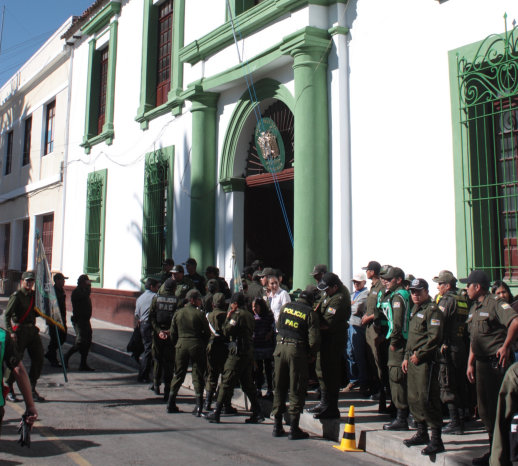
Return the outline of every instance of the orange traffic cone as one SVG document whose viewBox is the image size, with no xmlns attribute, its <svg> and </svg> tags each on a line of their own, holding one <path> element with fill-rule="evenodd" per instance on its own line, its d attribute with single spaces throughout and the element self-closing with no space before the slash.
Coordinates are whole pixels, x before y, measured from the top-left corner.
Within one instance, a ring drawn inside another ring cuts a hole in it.
<svg viewBox="0 0 518 466">
<path fill-rule="evenodd" d="M 354 411 L 354 407 L 352 404 L 349 409 L 349 413 L 347 421 L 345 425 L 342 439 L 340 445 L 332 446 L 340 451 L 355 452 L 362 452 L 363 450 L 356 448 L 355 430 Z"/>
</svg>

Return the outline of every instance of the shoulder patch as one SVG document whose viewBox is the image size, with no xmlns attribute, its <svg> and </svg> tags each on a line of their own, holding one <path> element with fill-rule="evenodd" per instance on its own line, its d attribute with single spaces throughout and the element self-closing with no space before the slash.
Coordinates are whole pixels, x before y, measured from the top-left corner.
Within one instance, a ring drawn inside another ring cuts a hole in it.
<svg viewBox="0 0 518 466">
<path fill-rule="evenodd" d="M 441 322 L 439 319 L 431 319 L 430 323 L 431 323 L 432 326 L 439 326 Z"/>
<path fill-rule="evenodd" d="M 395 301 L 393 304 L 393 308 L 396 309 L 401 307 L 401 302 L 399 301 Z"/>
<path fill-rule="evenodd" d="M 328 313 L 332 315 L 335 315 L 336 313 L 336 309 L 332 307 L 329 307 L 327 310 Z"/>
<path fill-rule="evenodd" d="M 438 307 L 444 314 L 445 310 L 445 307 L 440 305 Z"/>
<path fill-rule="evenodd" d="M 503 304 L 502 303 L 502 308 L 505 309 L 511 309 L 511 306 L 507 303 Z"/>
<path fill-rule="evenodd" d="M 229 323 L 231 326 L 235 326 L 237 323 L 237 321 L 233 319 L 232 318 L 229 322 Z"/>
</svg>

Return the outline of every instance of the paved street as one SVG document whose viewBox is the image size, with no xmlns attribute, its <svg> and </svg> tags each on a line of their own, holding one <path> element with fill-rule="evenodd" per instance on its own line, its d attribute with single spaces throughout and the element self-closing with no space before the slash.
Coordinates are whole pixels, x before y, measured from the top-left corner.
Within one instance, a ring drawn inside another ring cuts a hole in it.
<svg viewBox="0 0 518 466">
<path fill-rule="evenodd" d="M 22 403 L 7 403 L 5 423 L 0 442 L 0 464 L 78 465 L 201 464 L 334 464 L 339 461 L 352 461 L 356 464 L 390 464 L 368 453 L 343 453 L 331 447 L 336 443 L 317 439 L 302 441 L 290 441 L 285 438 L 274 439 L 271 435 L 272 423 L 269 419 L 262 425 L 244 425 L 245 415 L 223 418 L 221 425 L 210 424 L 189 414 L 192 407 L 189 391 L 183 392 L 189 396 L 179 398 L 180 414 L 167 414 L 163 403 L 144 385 L 136 383 L 134 371 L 100 356 L 91 355 L 91 365 L 98 369 L 93 373 L 77 372 L 78 359 L 72 358 L 68 384 L 64 383 L 63 374 L 45 364 L 39 391 L 49 401 L 38 404 L 40 419 L 32 433 L 30 449 L 18 446 L 16 429 L 23 407 Z"/>
</svg>

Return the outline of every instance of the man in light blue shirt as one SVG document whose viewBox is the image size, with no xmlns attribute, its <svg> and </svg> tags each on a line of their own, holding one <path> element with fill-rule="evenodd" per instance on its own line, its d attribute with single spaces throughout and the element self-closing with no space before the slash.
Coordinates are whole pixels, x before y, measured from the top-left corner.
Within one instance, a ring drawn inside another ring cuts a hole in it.
<svg viewBox="0 0 518 466">
<path fill-rule="evenodd" d="M 139 327 L 142 340 L 144 347 L 144 351 L 141 356 L 139 372 L 137 380 L 140 382 L 149 382 L 149 374 L 152 363 L 152 356 L 151 352 L 152 344 L 152 328 L 149 319 L 149 313 L 152 300 L 159 288 L 160 282 L 153 278 L 147 278 L 145 284 L 145 292 L 136 300 L 135 317 L 136 325 Z"/>
</svg>

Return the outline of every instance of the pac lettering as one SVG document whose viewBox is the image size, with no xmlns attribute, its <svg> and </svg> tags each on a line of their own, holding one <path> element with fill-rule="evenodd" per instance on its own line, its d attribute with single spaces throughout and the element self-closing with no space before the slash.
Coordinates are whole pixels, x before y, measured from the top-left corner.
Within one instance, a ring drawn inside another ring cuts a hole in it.
<svg viewBox="0 0 518 466">
<path fill-rule="evenodd" d="M 286 323 L 284 324 L 293 328 L 297 329 L 299 325 L 299 322 L 292 321 L 291 319 L 286 319 L 284 323 Z"/>
</svg>

